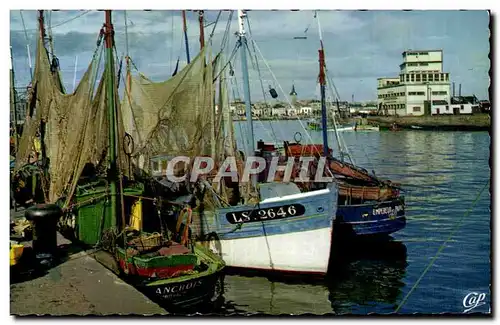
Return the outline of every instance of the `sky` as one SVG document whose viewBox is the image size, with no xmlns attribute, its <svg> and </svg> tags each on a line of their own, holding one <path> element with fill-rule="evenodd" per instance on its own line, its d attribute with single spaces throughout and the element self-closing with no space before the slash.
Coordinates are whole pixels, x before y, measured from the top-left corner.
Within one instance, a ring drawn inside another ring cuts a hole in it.
<svg viewBox="0 0 500 325">
<path fill-rule="evenodd" d="M 267 91 L 270 85 L 280 94 L 278 100 L 285 100 L 294 84 L 299 99 L 319 98 L 318 73 L 319 26 L 324 45 L 329 76 L 335 85 L 341 100 L 368 101 L 377 99 L 377 77 L 398 77 L 402 51 L 410 49 L 419 50 L 443 49 L 444 58 L 444 72 L 449 72 L 451 81 L 462 85 L 462 95 L 474 94 L 481 99 L 488 99 L 490 61 L 488 56 L 490 51 L 489 12 L 483 11 L 319 11 L 316 19 L 313 11 L 247 11 L 250 28 L 247 33 L 250 40 L 247 55 L 250 77 L 251 96 L 253 101 L 263 100 L 262 85 L 266 93 L 267 100 L 272 101 Z M 127 11 L 125 25 L 125 11 L 114 10 L 113 17 L 118 57 L 128 52 L 138 70 L 154 81 L 167 80 L 175 68 L 175 61 L 180 58 L 180 68 L 186 66 L 186 53 L 182 30 L 181 11 Z M 87 68 L 96 49 L 97 36 L 104 21 L 104 11 L 59 11 L 45 12 L 46 27 L 51 26 L 55 53 L 59 60 L 66 89 L 72 90 L 76 63 L 76 78 L 77 82 Z M 10 10 L 10 39 L 14 61 L 16 86 L 25 86 L 31 81 L 26 44 L 30 44 L 30 53 L 33 64 L 37 37 L 37 12 L 31 10 Z M 221 52 L 221 42 L 229 25 L 228 45 L 223 49 L 227 59 L 235 46 L 238 27 L 236 11 L 228 25 L 229 11 L 223 11 L 216 24 L 205 27 L 206 43 L 215 25 L 211 41 L 213 53 Z M 191 59 L 200 51 L 198 13 L 189 11 L 187 17 L 189 48 Z M 232 59 L 235 80 L 230 91 L 236 97 L 243 97 L 240 51 Z M 205 11 L 206 24 L 215 22 L 220 11 Z M 26 30 L 25 34 L 21 17 L 23 18 Z M 307 37 L 307 39 L 293 39 L 296 37 Z"/>
</svg>

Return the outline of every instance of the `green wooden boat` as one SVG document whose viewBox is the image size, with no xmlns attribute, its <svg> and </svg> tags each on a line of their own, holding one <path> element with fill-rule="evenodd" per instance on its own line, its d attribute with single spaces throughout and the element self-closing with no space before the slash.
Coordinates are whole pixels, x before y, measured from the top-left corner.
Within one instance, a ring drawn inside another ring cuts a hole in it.
<svg viewBox="0 0 500 325">
<path fill-rule="evenodd" d="M 222 303 L 223 299 L 223 284 L 224 278 L 223 269 L 225 265 L 223 261 L 209 250 L 200 244 L 195 244 L 192 250 L 192 254 L 186 256 L 195 257 L 195 265 L 191 272 L 187 272 L 183 275 L 176 276 L 168 278 L 153 280 L 150 278 L 133 275 L 125 276 L 138 289 L 151 299 L 166 308 L 173 311 L 190 309 L 200 307 L 216 307 Z M 142 264 L 147 269 L 159 269 L 168 265 L 166 268 L 176 268 L 169 265 L 172 261 L 167 258 L 135 258 L 137 264 Z M 117 249 L 117 256 L 121 263 L 125 257 L 125 250 Z"/>
</svg>

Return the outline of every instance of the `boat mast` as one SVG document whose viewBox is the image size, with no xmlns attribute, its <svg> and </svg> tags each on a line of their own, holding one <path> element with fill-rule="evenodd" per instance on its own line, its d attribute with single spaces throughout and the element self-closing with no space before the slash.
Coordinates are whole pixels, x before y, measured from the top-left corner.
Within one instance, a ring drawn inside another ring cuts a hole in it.
<svg viewBox="0 0 500 325">
<path fill-rule="evenodd" d="M 131 79 L 130 60 L 129 51 L 128 36 L 128 32 L 127 13 L 125 9 L 124 12 L 125 32 L 125 38 L 126 52 L 125 56 L 126 64 L 126 86 L 125 84 L 126 90 L 126 95 L 130 97 L 131 85 Z"/>
<path fill-rule="evenodd" d="M 41 36 L 43 41 L 44 47 L 46 47 L 46 41 L 44 23 L 44 10 L 38 10 L 39 14 L 39 23 Z"/>
<path fill-rule="evenodd" d="M 199 10 L 198 12 L 199 16 L 199 20 L 200 38 L 200 51 L 204 48 L 205 44 L 204 31 L 204 24 L 203 26 L 204 20 L 204 12 L 203 10 Z"/>
<path fill-rule="evenodd" d="M 78 64 L 78 54 L 75 58 L 74 76 L 73 81 L 73 92 L 75 91 L 76 85 L 77 68 Z"/>
<path fill-rule="evenodd" d="M 327 124 L 327 120 L 326 97 L 325 91 L 326 85 L 326 65 L 325 61 L 323 41 L 322 37 L 322 33 L 319 16 L 319 13 L 316 11 L 314 16 L 317 20 L 319 37 L 320 41 L 319 59 L 320 63 L 320 72 L 319 79 L 320 83 L 321 99 L 322 130 L 324 150 L 324 155 L 327 156 L 328 154 L 328 147 Z M 340 137 L 338 133 L 334 112 L 333 113 L 333 125 L 338 146 L 338 149 L 341 156 L 341 160 L 343 161 L 344 153 L 340 141 Z"/>
<path fill-rule="evenodd" d="M 108 106 L 109 130 L 109 160 L 110 166 L 109 175 L 111 202 L 111 226 L 116 228 L 117 204 L 117 190 L 116 177 L 117 173 L 116 156 L 116 145 L 115 122 L 115 85 L 114 81 L 113 34 L 113 30 L 111 10 L 105 10 L 105 35 L 106 57 L 106 68 L 107 73 L 106 78 L 106 87 Z"/>
<path fill-rule="evenodd" d="M 44 164 L 47 162 L 46 149 L 44 140 L 45 136 L 45 122 L 42 118 L 42 120 L 39 127 L 40 135 L 41 153 Z M 48 53 L 46 47 L 46 42 L 44 20 L 44 15 L 43 10 L 39 10 L 39 24 L 40 34 L 42 38 L 43 45 L 46 55 L 47 53 L 47 58 L 49 58 Z"/>
<path fill-rule="evenodd" d="M 187 62 L 189 65 L 190 61 L 189 46 L 187 32 L 186 12 L 185 10 L 184 10 L 182 10 L 183 28 L 184 37 L 186 50 Z"/>
<path fill-rule="evenodd" d="M 14 65 L 12 51 L 12 45 L 10 48 L 11 75 L 11 104 L 14 117 L 13 116 L 14 128 L 14 148 L 15 152 L 17 152 L 18 144 L 17 121 L 17 103 L 16 99 L 15 82 Z"/>
<path fill-rule="evenodd" d="M 248 157 L 253 156 L 255 153 L 254 141 L 253 126 L 251 107 L 250 91 L 248 70 L 246 54 L 247 42 L 244 25 L 244 19 L 246 15 L 243 10 L 238 10 L 239 36 L 239 46 L 241 54 L 241 62 L 243 79 L 244 95 L 246 111 L 246 116 L 248 128 L 249 135 L 247 139 L 247 146 L 246 146 L 248 151 L 246 155 Z M 256 183 L 256 177 L 252 177 L 252 183 L 255 187 Z M 249 139 L 251 143 L 248 143 Z"/>
<path fill-rule="evenodd" d="M 319 53 L 319 78 L 321 97 L 321 119 L 322 125 L 323 147 L 323 153 L 326 158 L 328 154 L 327 119 L 326 105 L 325 94 L 325 90 L 326 84 L 324 67 L 325 66 L 323 43 L 321 39 L 321 47 L 318 51 Z"/>
</svg>

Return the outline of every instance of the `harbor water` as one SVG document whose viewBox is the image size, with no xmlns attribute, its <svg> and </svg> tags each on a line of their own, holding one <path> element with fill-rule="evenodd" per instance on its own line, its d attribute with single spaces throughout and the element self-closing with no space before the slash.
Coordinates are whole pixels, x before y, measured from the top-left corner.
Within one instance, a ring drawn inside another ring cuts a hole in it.
<svg viewBox="0 0 500 325">
<path fill-rule="evenodd" d="M 384 314 L 393 313 L 405 301 L 397 313 L 464 313 L 470 293 L 485 294 L 485 304 L 480 304 L 469 312 L 488 312 L 490 308 L 490 285 L 491 281 L 490 264 L 490 189 L 487 183 L 490 178 L 490 137 L 488 132 L 381 131 L 377 132 L 343 132 L 342 136 L 351 156 L 356 164 L 370 171 L 374 170 L 377 176 L 401 183 L 405 190 L 407 224 L 406 228 L 392 235 L 393 241 L 387 244 L 361 245 L 354 247 L 335 247 L 337 257 L 332 266 L 333 274 L 322 283 L 292 282 L 257 276 L 228 275 L 225 280 L 224 307 L 217 313 L 316 314 Z M 254 121 L 255 138 L 266 141 L 285 140 L 293 141 L 296 131 L 301 132 L 303 144 L 309 142 L 321 143 L 321 133 L 310 131 L 311 141 L 298 121 Z M 244 145 L 246 122 L 234 122 L 239 145 Z M 429 264 L 441 246 L 448 238 L 449 240 L 430 268 Z M 330 147 L 337 151 L 334 133 L 329 131 Z M 488 186 L 472 206 L 484 185 Z M 427 273 L 421 278 L 418 285 L 414 286 L 427 268 Z"/>
</svg>

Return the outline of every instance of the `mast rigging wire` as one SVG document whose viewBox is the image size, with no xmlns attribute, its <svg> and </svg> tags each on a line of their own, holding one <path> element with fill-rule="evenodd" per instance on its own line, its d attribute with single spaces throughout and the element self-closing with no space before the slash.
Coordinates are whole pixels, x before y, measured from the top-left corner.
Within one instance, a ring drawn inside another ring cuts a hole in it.
<svg viewBox="0 0 500 325">
<path fill-rule="evenodd" d="M 74 20 L 83 16 L 91 12 L 93 10 L 85 10 L 84 12 L 77 15 L 69 19 L 54 25 L 51 27 L 54 28 L 59 27 Z M 34 28 L 30 29 L 25 29 L 25 31 L 36 31 L 39 29 L 37 28 Z M 23 26 L 24 24 L 24 19 L 22 19 L 23 21 Z M 21 15 L 22 17 L 22 12 Z"/>
<path fill-rule="evenodd" d="M 464 219 L 468 216 L 479 200 L 479 199 L 484 191 L 490 183 L 489 178 L 484 186 L 479 192 L 469 208 L 461 217 L 444 242 L 443 241 L 436 253 L 423 271 L 420 276 L 410 290 L 403 299 L 397 307 L 394 312 L 397 313 L 406 302 L 415 289 L 417 288 L 423 278 L 435 262 L 440 254 L 444 249 L 446 245 L 452 238 L 456 232 L 460 227 Z"/>
<path fill-rule="evenodd" d="M 278 87 L 284 96 L 288 104 L 291 108 L 294 108 L 293 104 L 290 101 L 288 97 L 282 88 L 277 79 L 266 60 L 263 56 L 261 51 L 256 42 L 253 40 L 255 42 L 255 46 L 267 68 L 271 74 L 271 75 L 278 86 Z M 314 142 L 310 134 L 306 128 L 304 124 L 300 118 L 297 118 L 302 128 L 307 136 L 310 143 L 314 143 Z M 317 149 L 316 153 L 321 154 Z M 332 172 L 328 170 L 330 174 Z"/>
<path fill-rule="evenodd" d="M 24 18 L 22 12 L 22 10 L 20 10 L 20 14 L 24 32 L 26 43 L 27 52 L 28 56 L 28 61 L 30 73 L 30 77 L 32 80 L 33 76 L 33 72 L 31 58 L 31 53 L 29 44 L 29 40 L 26 27 L 25 24 Z"/>
<path fill-rule="evenodd" d="M 248 30 L 251 42 L 254 53 L 253 52 L 253 57 L 255 60 L 256 69 L 258 74 L 258 76 L 260 83 L 264 101 L 266 107 L 267 109 L 268 105 L 266 95 L 259 65 L 254 42 L 250 24 L 250 19 L 248 19 L 248 15 L 247 13 L 247 18 L 246 20 L 248 28 Z M 272 124 L 272 120 L 269 120 L 268 123 L 271 129 L 272 134 L 275 141 L 277 141 L 277 137 Z M 251 57 L 252 59 L 252 56 L 249 49 L 250 58 Z M 280 130 L 283 137 L 284 135 L 280 128 Z M 258 120 L 263 124 L 262 121 Z M 272 110 L 271 113 L 272 115 Z"/>
<path fill-rule="evenodd" d="M 222 13 L 222 9 L 221 11 L 220 9 L 216 19 L 214 23 L 213 23 L 214 25 L 210 34 L 209 37 L 208 41 L 211 42 L 214 35 L 217 24 Z M 207 26 L 209 25 L 205 26 L 203 27 L 209 27 Z"/>
</svg>

